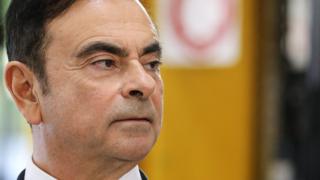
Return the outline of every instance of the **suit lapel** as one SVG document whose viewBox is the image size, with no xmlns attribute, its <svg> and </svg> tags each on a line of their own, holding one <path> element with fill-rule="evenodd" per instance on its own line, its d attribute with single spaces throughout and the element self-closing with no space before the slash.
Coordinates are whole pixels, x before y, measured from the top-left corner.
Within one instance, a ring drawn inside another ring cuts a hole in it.
<svg viewBox="0 0 320 180">
<path fill-rule="evenodd" d="M 23 170 L 19 175 L 17 179 L 18 180 L 24 180 L 25 174 L 25 170 Z"/>
<path fill-rule="evenodd" d="M 144 172 L 140 169 L 139 171 L 141 176 L 141 179 L 144 180 L 148 180 L 148 179 Z"/>
</svg>

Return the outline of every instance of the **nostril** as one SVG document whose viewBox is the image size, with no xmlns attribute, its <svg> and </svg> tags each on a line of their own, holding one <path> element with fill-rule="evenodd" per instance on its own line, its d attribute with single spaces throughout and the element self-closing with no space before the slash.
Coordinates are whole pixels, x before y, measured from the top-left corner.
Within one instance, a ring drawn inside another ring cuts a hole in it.
<svg viewBox="0 0 320 180">
<path fill-rule="evenodd" d="M 143 95 L 143 93 L 141 91 L 137 90 L 133 90 L 129 92 L 130 96 L 137 97 L 142 97 Z"/>
</svg>

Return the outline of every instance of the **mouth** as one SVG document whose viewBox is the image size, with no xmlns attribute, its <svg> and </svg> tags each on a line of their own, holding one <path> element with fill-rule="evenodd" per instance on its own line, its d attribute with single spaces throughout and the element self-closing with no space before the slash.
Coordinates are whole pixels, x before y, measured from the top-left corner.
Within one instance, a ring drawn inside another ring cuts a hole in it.
<svg viewBox="0 0 320 180">
<path fill-rule="evenodd" d="M 152 120 L 150 118 L 144 117 L 131 117 L 129 118 L 119 119 L 112 122 L 113 123 L 122 123 L 120 122 L 124 123 L 126 122 L 139 123 L 147 123 L 145 122 L 150 123 L 152 123 Z"/>
</svg>

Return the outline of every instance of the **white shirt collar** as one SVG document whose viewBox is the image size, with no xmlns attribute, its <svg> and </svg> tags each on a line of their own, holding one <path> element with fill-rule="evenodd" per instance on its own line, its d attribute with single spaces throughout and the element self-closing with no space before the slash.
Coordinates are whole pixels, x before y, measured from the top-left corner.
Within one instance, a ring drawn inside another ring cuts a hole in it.
<svg viewBox="0 0 320 180">
<path fill-rule="evenodd" d="M 32 159 L 31 157 L 29 161 L 28 161 L 25 173 L 25 180 L 56 180 L 56 179 L 45 172 L 33 163 Z M 122 176 L 119 180 L 141 180 L 141 176 L 140 173 L 139 168 L 140 167 L 136 166 L 134 168 L 129 171 L 129 172 Z"/>
<path fill-rule="evenodd" d="M 33 161 L 31 157 L 27 164 L 25 174 L 25 180 L 56 180 L 56 179 L 45 172 L 33 163 Z"/>
<path fill-rule="evenodd" d="M 140 173 L 139 168 L 137 165 L 127 173 L 122 176 L 119 180 L 141 180 L 141 176 Z"/>
</svg>

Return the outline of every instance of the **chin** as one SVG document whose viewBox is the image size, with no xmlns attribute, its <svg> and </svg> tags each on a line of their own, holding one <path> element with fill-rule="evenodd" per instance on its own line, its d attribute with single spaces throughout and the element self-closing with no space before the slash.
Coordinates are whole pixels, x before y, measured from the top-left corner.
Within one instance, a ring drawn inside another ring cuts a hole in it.
<svg viewBox="0 0 320 180">
<path fill-rule="evenodd" d="M 151 150 L 156 140 L 155 138 L 130 138 L 126 140 L 128 142 L 122 142 L 121 145 L 123 147 L 119 147 L 117 155 L 119 159 L 126 161 L 140 161 L 145 158 L 145 157 Z"/>
<path fill-rule="evenodd" d="M 120 160 L 127 161 L 132 161 L 136 162 L 140 161 L 149 153 L 156 141 L 158 136 L 158 132 L 148 123 L 142 122 L 143 123 L 137 122 L 120 122 L 112 125 L 108 132 L 108 137 L 105 142 L 106 144 L 105 149 L 105 153 L 108 153 L 113 157 Z"/>
</svg>

